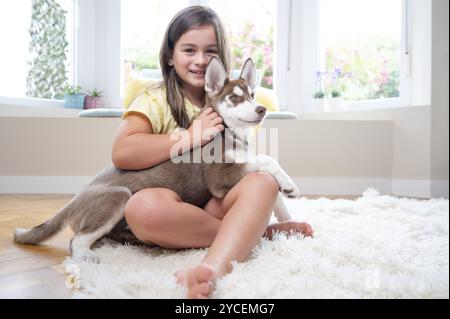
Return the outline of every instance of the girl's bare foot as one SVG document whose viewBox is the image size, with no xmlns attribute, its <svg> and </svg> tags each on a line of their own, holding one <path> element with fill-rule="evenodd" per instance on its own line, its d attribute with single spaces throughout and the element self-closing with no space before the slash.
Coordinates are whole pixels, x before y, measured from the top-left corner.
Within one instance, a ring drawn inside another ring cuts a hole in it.
<svg viewBox="0 0 450 319">
<path fill-rule="evenodd" d="M 194 267 L 187 269 L 179 270 L 174 274 L 177 280 L 177 283 L 184 285 L 188 289 L 187 298 L 194 299 L 207 299 L 213 291 L 215 281 L 232 269 L 225 269 L 215 268 L 206 263 L 202 263 Z M 275 232 L 285 232 L 290 234 L 295 233 L 300 233 L 306 236 L 313 236 L 313 231 L 311 226 L 307 223 L 291 221 L 287 221 L 270 225 L 266 229 L 264 236 L 265 237 L 271 240 Z"/>
<path fill-rule="evenodd" d="M 187 298 L 192 299 L 205 299 L 209 297 L 213 290 L 215 280 L 218 278 L 218 274 L 209 264 L 203 263 L 191 268 L 177 271 L 175 274 L 178 283 L 185 285 L 188 290 Z"/>
<path fill-rule="evenodd" d="M 275 232 L 284 232 L 290 234 L 300 233 L 308 237 L 313 237 L 313 232 L 312 228 L 308 223 L 291 221 L 286 221 L 278 223 L 272 224 L 267 227 L 263 237 L 270 239 L 271 241 Z"/>
</svg>

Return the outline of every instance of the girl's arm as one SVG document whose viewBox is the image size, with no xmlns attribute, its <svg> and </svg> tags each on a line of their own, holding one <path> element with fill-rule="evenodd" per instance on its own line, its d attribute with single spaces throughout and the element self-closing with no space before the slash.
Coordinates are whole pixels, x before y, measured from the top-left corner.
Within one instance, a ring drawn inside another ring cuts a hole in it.
<svg viewBox="0 0 450 319">
<path fill-rule="evenodd" d="M 132 113 L 124 119 L 119 127 L 118 132 L 113 143 L 112 154 L 112 160 L 114 165 L 119 168 L 124 169 L 136 170 L 151 167 L 164 161 L 169 159 L 171 147 L 178 142 L 174 140 L 170 140 L 170 134 L 153 134 L 153 129 L 150 121 L 143 116 Z"/>
<path fill-rule="evenodd" d="M 113 143 L 112 154 L 112 161 L 115 166 L 122 169 L 135 170 L 148 168 L 156 165 L 169 159 L 171 150 L 174 145 L 180 146 L 180 140 L 170 139 L 170 134 L 154 134 L 152 126 L 149 120 L 144 116 L 137 113 L 132 113 L 124 119 L 119 127 L 118 132 Z M 216 127 L 219 131 L 223 130 L 222 120 L 217 113 L 207 109 L 200 114 L 197 121 L 201 121 L 201 132 L 209 128 Z M 182 145 L 182 149 L 190 149 L 194 146 L 206 144 L 210 139 L 206 139 L 199 142 L 193 141 L 193 124 L 187 131 L 190 137 L 181 139 L 181 141 L 187 145 Z"/>
</svg>

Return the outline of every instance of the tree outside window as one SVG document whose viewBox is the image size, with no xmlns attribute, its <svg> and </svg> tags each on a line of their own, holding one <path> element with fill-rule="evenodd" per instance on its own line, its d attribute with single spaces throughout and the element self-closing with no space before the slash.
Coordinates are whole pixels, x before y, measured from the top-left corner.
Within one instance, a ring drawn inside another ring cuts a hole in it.
<svg viewBox="0 0 450 319">
<path fill-rule="evenodd" d="M 266 88 L 272 89 L 274 85 L 273 72 L 274 60 L 273 62 L 274 42 L 274 32 L 276 24 L 277 4 L 277 0 L 249 0 L 245 1 L 237 0 L 229 0 L 225 1 L 213 0 L 209 0 L 208 5 L 219 14 L 222 20 L 229 38 L 233 58 L 232 69 L 236 70 L 232 76 L 237 76 L 243 64 L 247 58 L 253 58 L 257 71 L 257 80 L 259 85 Z"/>
<path fill-rule="evenodd" d="M 319 71 L 331 74 L 337 69 L 347 76 L 341 77 L 338 84 L 341 95 L 345 100 L 352 101 L 400 97 L 400 81 L 401 48 L 402 0 L 342 0 L 338 1 L 332 0 L 320 0 L 320 30 L 321 48 L 320 52 L 322 64 Z"/>
<path fill-rule="evenodd" d="M 50 99 L 64 95 L 64 87 L 67 83 L 66 58 L 68 43 L 66 39 L 66 12 L 56 0 L 32 0 L 32 9 L 31 24 L 29 29 L 30 39 L 29 51 L 30 57 L 28 61 L 29 69 L 26 81 L 26 95 L 31 97 L 44 98 Z"/>
</svg>

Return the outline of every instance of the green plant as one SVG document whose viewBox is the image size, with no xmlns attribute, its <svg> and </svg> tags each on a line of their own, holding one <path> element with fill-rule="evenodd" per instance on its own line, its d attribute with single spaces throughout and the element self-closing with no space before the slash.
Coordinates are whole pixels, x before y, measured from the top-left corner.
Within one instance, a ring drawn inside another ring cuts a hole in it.
<svg viewBox="0 0 450 319">
<path fill-rule="evenodd" d="M 314 98 L 317 99 L 323 99 L 325 98 L 325 94 L 324 92 L 320 90 L 321 91 L 317 91 L 314 95 Z"/>
<path fill-rule="evenodd" d="M 75 95 L 82 94 L 82 87 L 78 86 L 66 85 L 64 88 L 64 93 L 67 95 Z"/>
<path fill-rule="evenodd" d="M 92 97 L 100 97 L 104 94 L 103 93 L 95 88 L 93 89 L 95 90 L 89 91 L 88 90 L 88 95 Z"/>
<path fill-rule="evenodd" d="M 348 73 L 343 73 L 341 68 L 334 67 L 336 68 L 324 71 L 316 70 L 316 80 L 315 85 L 316 91 L 315 98 L 322 98 L 330 96 L 334 98 L 341 97 L 343 92 L 345 92 L 345 86 L 341 85 L 342 80 L 347 78 L 352 74 Z"/>
<path fill-rule="evenodd" d="M 337 87 L 345 100 L 361 100 L 398 97 L 400 93 L 399 91 L 400 59 L 398 41 L 390 36 L 369 36 L 365 37 L 356 37 L 351 39 L 340 39 L 330 48 L 326 52 L 325 68 L 331 69 L 338 65 L 342 72 Z"/>
<path fill-rule="evenodd" d="M 331 92 L 331 96 L 334 98 L 341 97 L 341 92 L 336 89 L 333 89 Z"/>
<path fill-rule="evenodd" d="M 54 98 L 57 96 L 61 96 L 64 90 L 64 86 L 67 81 L 66 70 L 66 52 L 68 45 L 66 38 L 66 13 L 57 2 L 56 0 L 32 0 L 31 21 L 29 30 L 30 38 L 29 49 L 30 57 L 27 62 L 29 66 L 28 74 L 26 80 L 26 95 L 31 97 L 46 98 Z"/>
</svg>

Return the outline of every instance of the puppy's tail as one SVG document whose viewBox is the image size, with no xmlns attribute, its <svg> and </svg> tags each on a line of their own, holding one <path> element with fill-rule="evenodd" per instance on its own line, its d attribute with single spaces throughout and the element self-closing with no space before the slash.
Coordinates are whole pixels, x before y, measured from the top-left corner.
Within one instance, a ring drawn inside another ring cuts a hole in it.
<svg viewBox="0 0 450 319">
<path fill-rule="evenodd" d="M 72 210 L 74 200 L 72 199 L 69 203 L 60 210 L 55 216 L 41 224 L 31 229 L 17 228 L 14 232 L 14 240 L 19 243 L 24 244 L 31 244 L 33 245 L 38 244 L 50 238 L 58 233 L 65 226 L 69 216 Z"/>
</svg>

